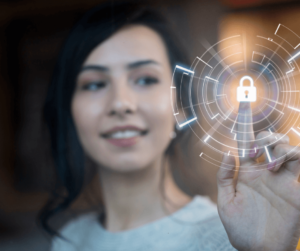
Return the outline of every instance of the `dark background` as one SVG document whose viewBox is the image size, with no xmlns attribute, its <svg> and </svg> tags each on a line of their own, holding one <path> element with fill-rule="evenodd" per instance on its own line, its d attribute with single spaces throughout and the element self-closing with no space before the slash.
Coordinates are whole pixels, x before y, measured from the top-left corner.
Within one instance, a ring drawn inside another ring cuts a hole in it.
<svg viewBox="0 0 300 251">
<path fill-rule="evenodd" d="M 47 192 L 53 183 L 54 173 L 52 162 L 49 152 L 49 138 L 42 117 L 42 107 L 51 75 L 59 50 L 71 27 L 85 11 L 102 2 L 101 0 L 54 0 L 50 1 L 26 0 L 0 1 L 0 250 L 48 250 L 50 241 L 35 224 L 36 213 L 47 200 Z M 291 23 L 289 17 L 291 12 L 300 14 L 300 1 L 260 0 L 228 0 L 224 1 L 210 0 L 187 0 L 183 1 L 173 0 L 137 1 L 159 8 L 170 17 L 176 26 L 180 35 L 187 46 L 192 57 L 202 54 L 205 50 L 201 42 L 204 38 L 211 44 L 217 42 L 221 35 L 227 24 L 224 20 L 235 16 L 235 22 L 239 23 L 239 18 L 245 15 L 255 19 L 268 16 L 266 21 L 276 23 L 285 21 Z M 199 193 L 210 196 L 212 200 L 216 200 L 216 186 L 215 175 L 218 170 L 214 167 L 206 167 L 201 169 L 201 176 L 199 180 Z M 66 214 L 61 216 L 54 225 L 59 226 L 70 218 L 73 214 Z M 80 197 L 74 208 L 85 208 L 84 200 Z M 196 148 L 193 161 L 198 165 L 202 165 L 197 154 L 200 150 Z M 300 34 L 300 17 L 291 24 L 299 29 L 294 31 Z"/>
</svg>

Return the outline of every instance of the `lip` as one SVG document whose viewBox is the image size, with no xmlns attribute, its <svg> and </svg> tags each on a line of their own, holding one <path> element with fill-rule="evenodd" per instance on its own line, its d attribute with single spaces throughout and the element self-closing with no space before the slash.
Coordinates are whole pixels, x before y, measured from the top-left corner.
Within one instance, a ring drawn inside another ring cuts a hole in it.
<svg viewBox="0 0 300 251">
<path fill-rule="evenodd" d="M 143 129 L 136 126 L 130 125 L 126 125 L 124 126 L 117 126 L 110 129 L 100 134 L 103 136 L 105 136 L 105 135 L 113 133 L 117 131 L 133 130 L 140 131 L 147 131 Z"/>
<path fill-rule="evenodd" d="M 102 137 L 112 144 L 119 147 L 129 147 L 135 145 L 140 140 L 143 135 L 147 134 L 148 131 L 143 129 L 136 126 L 131 125 L 127 125 L 125 126 L 117 126 L 112 128 L 108 130 L 103 133 L 101 133 L 101 137 Z M 133 130 L 141 132 L 142 133 L 138 136 L 137 136 L 130 138 L 125 138 L 121 139 L 111 138 L 105 137 L 109 134 L 111 134 L 118 131 L 124 131 L 127 130 Z"/>
<path fill-rule="evenodd" d="M 116 146 L 121 147 L 129 147 L 135 145 L 139 140 L 140 136 L 136 137 L 123 139 L 110 139 L 112 138 L 106 139 L 109 143 L 110 143 Z"/>
</svg>

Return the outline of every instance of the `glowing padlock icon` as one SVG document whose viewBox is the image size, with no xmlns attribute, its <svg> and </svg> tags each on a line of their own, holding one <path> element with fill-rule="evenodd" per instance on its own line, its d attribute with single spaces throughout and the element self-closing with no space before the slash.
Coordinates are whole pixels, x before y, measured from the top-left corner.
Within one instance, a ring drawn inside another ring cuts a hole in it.
<svg viewBox="0 0 300 251">
<path fill-rule="evenodd" d="M 256 87 L 254 86 L 254 82 L 252 78 L 249 76 L 243 76 L 240 81 L 240 85 L 237 89 L 237 101 L 240 102 L 255 102 L 256 100 Z M 245 80 L 249 80 L 250 82 L 250 86 L 243 86 L 244 79 Z"/>
</svg>

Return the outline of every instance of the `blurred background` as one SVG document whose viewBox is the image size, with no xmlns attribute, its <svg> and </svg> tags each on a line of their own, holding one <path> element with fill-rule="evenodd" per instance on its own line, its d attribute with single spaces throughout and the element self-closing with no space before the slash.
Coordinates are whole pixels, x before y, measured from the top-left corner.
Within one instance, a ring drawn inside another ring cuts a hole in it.
<svg viewBox="0 0 300 251">
<path fill-rule="evenodd" d="M 54 176 L 54 171 L 49 149 L 49 138 L 42 117 L 42 109 L 47 89 L 60 47 L 74 23 L 89 9 L 104 1 L 98 0 L 42 0 L 0 0 L 0 161 L 0 250 L 10 251 L 14 250 L 49 250 L 50 239 L 37 227 L 35 218 L 38 211 L 47 199 L 47 193 L 53 184 Z M 300 1 L 268 0 L 187 0 L 183 1 L 175 0 L 160 0 L 144 1 L 138 0 L 144 4 L 154 6 L 164 12 L 174 23 L 178 32 L 189 51 L 191 58 L 202 54 L 206 49 L 202 43 L 205 39 L 209 44 L 213 44 L 221 39 L 242 31 L 245 27 L 254 33 L 265 30 L 273 30 L 280 23 L 292 29 L 295 33 L 300 34 Z M 211 200 L 216 201 L 217 192 L 215 176 L 218 168 L 202 162 L 199 157 L 200 147 L 195 146 L 196 140 L 188 148 L 193 165 L 198 167 L 199 174 L 198 185 L 198 194 L 210 196 Z M 58 227 L 72 217 L 72 211 L 61 216 L 54 225 Z M 84 198 L 80 197 L 73 206 L 74 210 L 85 208 L 87 204 Z"/>
</svg>

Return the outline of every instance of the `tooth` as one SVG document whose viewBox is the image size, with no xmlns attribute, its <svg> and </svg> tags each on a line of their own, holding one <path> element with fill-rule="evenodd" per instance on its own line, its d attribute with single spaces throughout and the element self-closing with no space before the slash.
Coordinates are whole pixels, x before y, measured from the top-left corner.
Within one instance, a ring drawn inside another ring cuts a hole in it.
<svg viewBox="0 0 300 251">
<path fill-rule="evenodd" d="M 128 138 L 138 136 L 139 134 L 139 132 L 135 131 L 127 131 L 127 135 L 126 135 Z"/>
<path fill-rule="evenodd" d="M 113 138 L 123 138 L 123 133 L 120 131 L 117 132 L 112 135 Z"/>
<path fill-rule="evenodd" d="M 136 131 L 131 130 L 127 130 L 125 131 L 120 131 L 116 132 L 111 135 L 111 138 L 129 138 L 137 136 L 141 133 Z"/>
<path fill-rule="evenodd" d="M 136 133 L 132 131 L 125 131 L 124 136 L 124 138 L 128 138 L 132 137 L 136 135 Z"/>
</svg>

